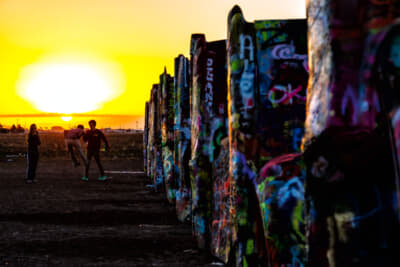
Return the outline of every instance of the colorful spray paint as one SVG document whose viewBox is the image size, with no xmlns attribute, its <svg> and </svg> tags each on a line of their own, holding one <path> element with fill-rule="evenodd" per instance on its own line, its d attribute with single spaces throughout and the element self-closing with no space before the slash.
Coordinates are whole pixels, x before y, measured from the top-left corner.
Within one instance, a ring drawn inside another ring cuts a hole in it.
<svg viewBox="0 0 400 267">
<path fill-rule="evenodd" d="M 229 185 L 228 177 L 229 163 L 228 128 L 227 127 L 227 76 L 226 53 L 226 40 L 207 42 L 207 50 L 208 56 L 207 60 L 206 95 L 206 106 L 209 116 L 207 127 L 208 127 L 209 137 L 206 145 L 209 153 L 209 159 L 212 169 L 212 199 L 211 226 L 210 230 L 211 240 L 211 253 L 226 263 L 228 260 L 232 237 L 232 220 L 229 211 Z"/>
<path fill-rule="evenodd" d="M 176 210 L 178 219 L 182 222 L 191 222 L 191 185 L 189 167 L 189 162 L 191 154 L 190 124 L 190 97 L 189 90 L 190 86 L 189 65 L 190 67 L 189 60 L 182 55 L 180 55 L 175 60 L 175 69 L 176 103 L 176 112 L 177 110 L 175 125 L 176 125 L 175 132 L 175 141 L 177 146 L 175 146 L 177 154 L 176 164 L 179 171 L 178 175 L 175 176 L 177 180 L 176 203 Z"/>
<path fill-rule="evenodd" d="M 228 16 L 228 54 L 226 58 L 225 41 L 207 43 L 204 36 L 200 34 L 191 35 L 191 68 L 187 70 L 188 62 L 182 55 L 175 60 L 175 71 L 174 122 L 163 119 L 163 149 L 168 141 L 168 125 L 174 125 L 174 161 L 177 185 L 176 196 L 177 215 L 182 222 L 187 220 L 191 203 L 193 232 L 200 248 L 211 248 L 212 253 L 226 263 L 231 259 L 237 266 L 255 266 L 267 263 L 272 266 L 291 265 L 300 267 L 304 259 L 303 190 L 303 167 L 301 157 L 293 152 L 300 151 L 300 141 L 303 133 L 305 90 L 308 76 L 305 21 L 261 21 L 246 23 L 239 7 L 235 7 Z M 229 72 L 229 92 L 227 93 L 226 59 Z M 276 220 L 281 220 L 286 227 L 275 227 Z M 227 111 L 227 97 L 230 105 Z M 160 87 L 165 90 L 164 82 Z M 229 115 L 228 127 L 226 122 Z"/>
<path fill-rule="evenodd" d="M 155 118 L 154 109 L 154 102 L 155 88 L 154 90 L 155 85 L 153 85 L 151 91 L 150 99 L 149 104 L 149 123 L 148 121 L 149 129 L 149 133 L 147 149 L 147 165 L 148 167 L 147 172 L 147 176 L 152 182 L 153 178 L 153 165 L 154 145 L 153 147 L 154 141 L 154 116 Z"/>
<path fill-rule="evenodd" d="M 209 135 L 209 129 L 208 125 L 211 114 L 210 103 L 209 99 L 210 95 L 206 93 L 207 87 L 207 63 L 209 60 L 207 49 L 207 44 L 204 35 L 200 34 L 193 34 L 191 40 L 191 71 L 192 75 L 191 92 L 191 111 L 190 115 L 191 119 L 191 159 L 190 163 L 191 173 L 192 205 L 192 216 L 193 234 L 197 241 L 199 248 L 208 249 L 210 244 L 210 230 L 211 210 L 212 188 L 211 165 L 209 159 L 208 141 Z"/>
<path fill-rule="evenodd" d="M 167 198 L 170 203 L 175 203 L 176 180 L 174 174 L 174 99 L 175 101 L 174 92 L 174 83 L 173 78 L 168 74 L 164 68 L 164 73 L 160 76 L 161 96 L 161 140 L 162 152 L 163 174 L 166 194 Z"/>
<path fill-rule="evenodd" d="M 373 84 L 378 84 L 377 88 L 379 96 L 382 113 L 385 114 L 382 118 L 382 127 L 387 130 L 389 140 L 390 140 L 396 182 L 397 210 L 400 208 L 400 107 L 400 97 L 398 91 L 399 78 L 398 67 L 399 69 L 398 55 L 400 40 L 400 29 L 398 19 L 396 22 L 384 28 L 380 33 L 379 39 L 378 37 L 373 38 L 379 40 L 379 46 L 375 45 L 376 58 L 375 65 L 371 68 L 372 70 L 369 81 L 378 81 Z M 371 56 L 375 54 L 371 52 Z"/>
<path fill-rule="evenodd" d="M 212 213 L 211 236 L 212 237 L 211 244 L 211 253 L 225 263 L 229 263 L 231 250 L 233 246 L 233 233 L 234 229 L 231 205 L 231 191 L 229 173 L 229 141 L 227 137 L 220 139 L 219 147 L 220 151 L 214 160 L 213 165 L 213 209 Z"/>
<path fill-rule="evenodd" d="M 148 142 L 149 134 L 149 102 L 146 102 L 145 107 L 145 122 L 143 134 L 143 138 L 144 150 L 143 149 L 144 155 L 144 172 L 147 176 L 148 174 L 148 151 L 149 140 Z"/>
<path fill-rule="evenodd" d="M 306 90 L 308 77 L 306 27 L 306 20 L 268 20 L 249 23 L 244 20 L 240 8 L 234 7 L 228 17 L 228 64 L 230 88 L 228 97 L 230 105 L 229 114 L 230 120 L 230 168 L 232 195 L 234 196 L 233 209 L 236 213 L 236 223 L 237 233 L 234 237 L 237 247 L 237 262 L 239 266 L 252 265 L 262 265 L 266 260 L 270 266 L 290 265 L 296 262 L 295 266 L 301 266 L 304 262 L 304 249 L 305 245 L 302 207 L 304 196 L 290 191 L 291 185 L 297 185 L 299 192 L 303 192 L 303 171 L 295 172 L 296 175 L 277 171 L 283 166 L 297 166 L 301 169 L 302 165 L 297 157 L 293 158 L 288 153 L 299 152 L 304 129 Z M 277 194 L 285 194 L 298 204 L 292 206 L 284 205 L 277 207 L 272 204 Z M 288 241 L 285 231 L 290 225 L 298 234 L 295 239 Z M 273 227 L 278 215 L 287 228 Z M 276 170 L 273 175 L 264 176 L 262 170 L 267 167 Z"/>
<path fill-rule="evenodd" d="M 259 254 L 263 249 L 257 246 L 256 239 L 259 230 L 263 229 L 256 225 L 257 215 L 259 211 L 257 198 L 255 190 L 256 175 L 247 163 L 256 159 L 257 146 L 256 141 L 257 110 L 256 103 L 257 94 L 256 73 L 256 55 L 255 32 L 253 24 L 246 22 L 239 7 L 235 6 L 231 11 L 228 17 L 228 53 L 227 57 L 228 73 L 228 84 L 229 84 L 228 95 L 229 139 L 230 151 L 229 168 L 231 200 L 231 208 L 233 219 L 233 239 L 236 257 L 238 266 L 256 266 L 260 264 Z"/>
<path fill-rule="evenodd" d="M 292 153 L 277 157 L 269 161 L 263 168 L 257 181 L 257 193 L 261 209 L 264 229 L 266 252 L 266 260 L 269 266 L 305 266 L 305 235 L 304 212 L 304 195 L 305 191 L 304 186 L 305 169 L 300 153 Z"/>
<path fill-rule="evenodd" d="M 162 153 L 161 144 L 161 123 L 160 116 L 161 112 L 160 107 L 161 92 L 159 84 L 154 84 L 151 91 L 150 111 L 149 134 L 148 159 L 149 175 L 152 185 L 157 192 L 160 189 L 163 183 L 162 162 L 161 157 Z"/>
<path fill-rule="evenodd" d="M 305 259 L 305 235 L 303 206 L 304 202 L 304 176 L 305 172 L 300 155 L 301 143 L 304 132 L 306 90 L 308 78 L 307 34 L 307 27 L 306 20 L 265 20 L 267 21 L 255 21 L 258 77 L 257 125 L 258 159 L 253 162 L 258 175 L 257 182 L 257 192 L 263 224 L 263 230 L 265 238 L 266 256 L 269 266 L 280 266 L 284 265 L 303 266 Z"/>
<path fill-rule="evenodd" d="M 308 246 L 307 257 L 309 266 L 398 266 L 399 261 L 394 248 L 399 239 L 398 213 L 395 199 L 396 185 L 391 156 L 390 133 L 387 115 L 380 104 L 379 90 L 383 89 L 390 80 L 379 81 L 380 72 L 376 62 L 383 59 L 377 59 L 376 54 L 385 36 L 387 28 L 399 14 L 399 1 L 386 1 L 364 0 L 355 1 L 311 0 L 308 4 L 308 13 L 310 61 L 310 79 L 307 97 L 307 112 L 304 156 L 307 167 L 306 179 Z"/>
<path fill-rule="evenodd" d="M 179 190 L 180 186 L 180 177 L 179 156 L 179 143 L 180 135 L 179 131 L 180 127 L 179 105 L 179 100 L 177 81 L 178 82 L 177 76 L 173 80 L 173 109 L 173 170 L 175 186 L 174 185 L 175 204 L 176 206 L 176 195 Z M 178 72 L 179 66 L 179 58 L 176 58 L 174 62 L 174 72 L 176 76 Z"/>
</svg>

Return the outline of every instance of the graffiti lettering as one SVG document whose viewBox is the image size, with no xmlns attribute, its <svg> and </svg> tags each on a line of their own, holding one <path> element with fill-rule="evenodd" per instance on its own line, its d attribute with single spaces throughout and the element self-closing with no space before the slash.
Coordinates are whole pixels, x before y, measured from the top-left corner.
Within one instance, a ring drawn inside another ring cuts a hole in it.
<svg viewBox="0 0 400 267">
<path fill-rule="evenodd" d="M 295 53 L 295 46 L 291 44 L 281 44 L 274 46 L 274 47 L 271 54 L 273 59 L 282 60 L 280 59 L 289 60 L 296 60 L 303 61 L 303 65 L 304 69 L 308 72 L 309 71 L 308 64 L 308 55 L 304 55 L 298 54 Z"/>
<path fill-rule="evenodd" d="M 244 70 L 241 77 L 240 84 L 240 90 L 243 100 L 243 108 L 245 111 L 244 117 L 247 118 L 251 117 L 247 114 L 247 111 L 253 109 L 254 107 L 254 103 L 255 103 L 253 94 L 254 92 L 254 83 L 255 78 L 254 69 L 255 69 L 254 62 L 249 62 L 249 59 L 245 59 L 244 62 Z M 253 54 L 249 57 L 254 59 Z"/>
<path fill-rule="evenodd" d="M 250 35 L 242 35 L 244 34 L 240 35 L 240 59 L 242 59 L 248 58 L 252 63 L 254 60 L 254 48 L 253 41 Z M 248 57 L 246 57 L 246 50 L 248 50 Z"/>
<path fill-rule="evenodd" d="M 168 149 L 164 149 L 163 152 L 162 157 L 163 155 L 164 171 L 165 177 L 168 177 L 170 172 L 171 172 L 172 168 L 173 160 L 172 152 Z"/>
<path fill-rule="evenodd" d="M 278 85 L 276 85 L 272 88 L 270 90 L 268 94 L 268 98 L 273 104 L 286 103 L 293 104 L 293 98 L 296 98 L 303 102 L 307 101 L 306 100 L 306 97 L 299 94 L 302 90 L 303 88 L 301 85 L 292 91 L 292 86 L 290 83 L 288 86 Z M 277 95 L 281 95 L 283 96 L 277 98 Z"/>
<path fill-rule="evenodd" d="M 213 92 L 214 72 L 214 68 L 213 64 L 214 62 L 212 58 L 208 58 L 207 61 L 207 75 L 206 79 L 207 81 L 205 91 L 205 104 L 207 111 L 210 116 L 212 116 L 213 96 Z"/>
<path fill-rule="evenodd" d="M 295 46 L 291 44 L 281 44 L 275 46 L 272 51 L 272 57 L 275 59 L 288 59 L 307 60 L 309 56 L 305 55 L 295 54 Z"/>
<path fill-rule="evenodd" d="M 241 91 L 246 93 L 250 93 L 252 91 L 254 78 L 254 73 L 244 72 L 246 73 L 243 73 L 240 83 Z"/>
<path fill-rule="evenodd" d="M 244 99 L 244 105 L 248 108 L 252 108 L 255 102 L 249 100 L 252 99 L 252 93 L 254 86 L 254 77 L 255 79 L 254 70 L 254 45 L 251 36 L 247 35 L 240 35 L 240 59 L 244 60 L 244 69 L 241 77 L 240 84 L 240 90 Z M 245 54 L 247 50 L 248 54 Z"/>
<path fill-rule="evenodd" d="M 207 81 L 211 81 L 211 83 L 214 79 L 213 72 L 213 60 L 212 58 L 208 58 L 207 61 Z"/>
</svg>

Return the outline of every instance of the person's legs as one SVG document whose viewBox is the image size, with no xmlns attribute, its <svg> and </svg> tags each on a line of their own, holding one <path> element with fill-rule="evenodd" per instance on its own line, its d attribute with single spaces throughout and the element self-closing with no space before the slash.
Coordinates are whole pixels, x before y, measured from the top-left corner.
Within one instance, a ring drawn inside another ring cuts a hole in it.
<svg viewBox="0 0 400 267">
<path fill-rule="evenodd" d="M 28 152 L 27 158 L 28 163 L 27 170 L 27 180 L 30 181 L 34 180 L 36 175 L 36 171 L 38 162 L 38 157 L 39 157 L 38 153 L 32 152 Z"/>
<path fill-rule="evenodd" d="M 75 139 L 74 145 L 76 150 L 78 151 L 81 158 L 84 163 L 85 167 L 88 163 L 88 161 L 82 148 L 81 145 L 80 141 L 77 139 L 76 141 Z"/>
<path fill-rule="evenodd" d="M 98 150 L 94 155 L 94 157 L 99 169 L 101 177 L 104 177 L 105 173 L 102 165 L 100 159 L 100 154 Z"/>
<path fill-rule="evenodd" d="M 39 154 L 37 153 L 35 153 L 33 158 L 32 167 L 32 180 L 35 181 L 36 177 L 36 172 L 38 164 L 39 158 Z"/>
<path fill-rule="evenodd" d="M 73 162 L 76 167 L 79 163 L 76 158 L 73 150 L 74 143 L 73 145 L 73 140 L 69 139 L 67 139 L 65 140 L 68 150 L 68 151 Z"/>
<path fill-rule="evenodd" d="M 93 152 L 89 150 L 87 152 L 87 163 L 85 167 L 85 174 L 84 174 L 85 176 L 84 177 L 88 178 L 89 171 L 90 165 L 91 160 L 93 156 Z"/>
<path fill-rule="evenodd" d="M 27 154 L 27 163 L 26 178 L 27 181 L 31 181 L 32 171 L 32 169 L 31 164 L 32 166 L 31 154 L 29 151 Z"/>
</svg>

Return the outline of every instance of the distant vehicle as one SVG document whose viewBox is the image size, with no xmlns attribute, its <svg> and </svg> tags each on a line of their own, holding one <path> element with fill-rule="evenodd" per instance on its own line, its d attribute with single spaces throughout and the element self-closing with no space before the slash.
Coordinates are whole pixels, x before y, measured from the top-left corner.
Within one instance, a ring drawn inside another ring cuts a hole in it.
<svg viewBox="0 0 400 267">
<path fill-rule="evenodd" d="M 0 133 L 5 134 L 5 133 L 9 133 L 11 131 L 9 129 L 5 128 L 0 128 Z"/>
<path fill-rule="evenodd" d="M 22 128 L 20 124 L 16 125 L 18 126 L 12 125 L 11 130 L 10 128 L 11 133 L 25 133 L 25 129 L 23 127 Z"/>
</svg>

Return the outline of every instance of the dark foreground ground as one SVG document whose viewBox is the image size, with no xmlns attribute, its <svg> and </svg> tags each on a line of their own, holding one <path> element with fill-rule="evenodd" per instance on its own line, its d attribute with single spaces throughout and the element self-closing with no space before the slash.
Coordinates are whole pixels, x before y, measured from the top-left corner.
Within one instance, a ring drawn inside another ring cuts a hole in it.
<svg viewBox="0 0 400 267">
<path fill-rule="evenodd" d="M 205 252 L 198 251 L 192 239 L 190 226 L 177 223 L 174 208 L 167 203 L 163 194 L 146 189 L 147 179 L 141 172 L 141 161 L 127 160 L 104 160 L 106 171 L 129 171 L 138 173 L 124 174 L 112 173 L 107 175 L 112 179 L 105 182 L 97 182 L 97 169 L 92 165 L 92 174 L 87 182 L 80 181 L 81 170 L 73 168 L 69 160 L 54 160 L 42 159 L 39 164 L 38 175 L 39 184 L 24 184 L 26 162 L 23 158 L 12 162 L 0 162 L 0 266 L 215 266 L 220 265 Z"/>
</svg>

